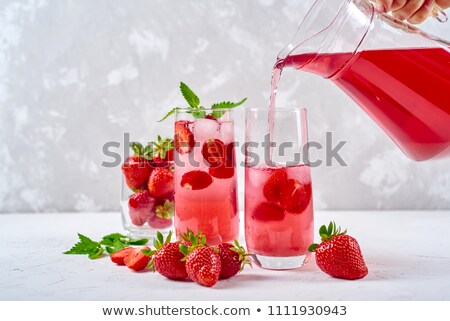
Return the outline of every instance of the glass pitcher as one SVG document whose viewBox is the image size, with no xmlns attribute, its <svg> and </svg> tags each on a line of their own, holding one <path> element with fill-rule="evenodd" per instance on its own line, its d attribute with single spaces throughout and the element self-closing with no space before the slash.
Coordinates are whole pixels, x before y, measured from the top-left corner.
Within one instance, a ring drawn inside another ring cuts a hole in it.
<svg viewBox="0 0 450 321">
<path fill-rule="evenodd" d="M 373 4 L 366 0 L 316 0 L 304 19 L 291 43 L 280 52 L 275 67 L 280 72 L 285 67 L 291 67 L 316 74 L 331 80 L 357 103 L 394 141 L 407 156 L 416 161 L 450 157 L 450 43 L 426 33 L 414 26 L 396 19 L 387 14 L 377 12 Z"/>
</svg>

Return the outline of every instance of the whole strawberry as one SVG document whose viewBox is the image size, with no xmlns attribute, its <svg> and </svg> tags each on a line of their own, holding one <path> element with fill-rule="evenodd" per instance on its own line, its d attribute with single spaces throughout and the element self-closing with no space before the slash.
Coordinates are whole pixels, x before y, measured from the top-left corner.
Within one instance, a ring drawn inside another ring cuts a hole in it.
<svg viewBox="0 0 450 321">
<path fill-rule="evenodd" d="M 170 242 L 172 234 L 170 231 L 165 241 L 161 232 L 157 232 L 157 237 L 154 241 L 154 247 L 157 249 L 147 254 L 153 256 L 150 262 L 150 266 L 153 270 L 158 272 L 162 275 L 170 279 L 175 280 L 180 280 L 185 279 L 187 275 L 184 258 L 184 254 L 181 252 L 179 247 L 181 243 L 179 242 Z"/>
<path fill-rule="evenodd" d="M 174 177 L 173 172 L 171 168 L 158 167 L 153 170 L 150 176 L 148 183 L 148 190 L 153 197 L 159 197 L 170 194 L 174 192 Z"/>
<path fill-rule="evenodd" d="M 221 266 L 220 279 L 224 279 L 229 278 L 235 275 L 239 272 L 242 271 L 246 264 L 251 266 L 251 262 L 247 258 L 250 254 L 246 253 L 245 249 L 241 246 L 237 240 L 235 240 L 234 245 L 229 243 L 222 243 L 216 247 L 218 251 L 221 261 Z"/>
<path fill-rule="evenodd" d="M 137 226 L 142 226 L 146 221 L 155 216 L 154 211 L 155 200 L 146 189 L 141 191 L 137 192 L 130 196 L 128 203 L 129 211 L 129 215 L 133 224 Z"/>
<path fill-rule="evenodd" d="M 346 234 L 347 230 L 341 232 L 341 228 L 336 228 L 336 224 L 334 222 L 330 222 L 328 229 L 325 225 L 321 226 L 319 232 L 323 241 L 319 244 L 312 244 L 308 250 L 316 253 L 316 262 L 321 270 L 333 277 L 351 280 L 362 278 L 368 274 L 368 270 L 363 258 L 358 242 L 352 237 Z"/>
<path fill-rule="evenodd" d="M 146 151 L 140 143 L 131 143 L 130 146 L 134 152 L 133 156 L 128 157 L 122 165 L 122 171 L 125 177 L 126 183 L 130 189 L 134 190 L 138 190 L 145 186 L 147 182 L 152 171 L 152 168 L 149 163 L 145 155 Z"/>
<path fill-rule="evenodd" d="M 180 245 L 181 252 L 186 255 L 185 259 L 186 261 L 186 271 L 189 277 L 198 284 L 208 287 L 215 285 L 219 280 L 221 269 L 221 259 L 216 248 L 205 245 L 206 239 L 203 235 L 197 238 L 192 232 L 190 238 L 191 247 L 184 244 Z"/>
</svg>

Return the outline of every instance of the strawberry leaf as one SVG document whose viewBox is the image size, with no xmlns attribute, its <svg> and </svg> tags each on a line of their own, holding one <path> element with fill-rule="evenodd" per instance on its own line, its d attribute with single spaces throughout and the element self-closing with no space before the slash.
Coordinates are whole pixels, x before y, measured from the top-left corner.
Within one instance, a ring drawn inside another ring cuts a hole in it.
<svg viewBox="0 0 450 321">
<path fill-rule="evenodd" d="M 181 82 L 180 83 L 180 90 L 184 98 L 190 107 L 194 109 L 197 109 L 200 103 L 200 99 L 198 97 L 185 83 Z"/>
<path fill-rule="evenodd" d="M 308 247 L 308 251 L 311 252 L 315 252 L 318 246 L 318 244 L 312 244 Z"/>
</svg>

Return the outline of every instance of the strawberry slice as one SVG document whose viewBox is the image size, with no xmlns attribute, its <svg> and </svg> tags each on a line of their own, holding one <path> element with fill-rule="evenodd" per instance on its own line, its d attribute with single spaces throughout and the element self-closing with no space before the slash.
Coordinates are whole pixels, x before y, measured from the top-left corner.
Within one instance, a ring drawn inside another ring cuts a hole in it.
<svg viewBox="0 0 450 321">
<path fill-rule="evenodd" d="M 149 218 L 154 215 L 153 210 L 155 204 L 155 200 L 150 194 L 147 189 L 133 194 L 130 198 L 128 202 L 129 211 L 129 215 L 133 224 L 137 226 L 142 226 L 145 222 Z"/>
<path fill-rule="evenodd" d="M 135 271 L 140 271 L 145 269 L 151 259 L 151 257 L 147 256 L 143 253 L 142 252 L 143 249 L 148 250 L 150 250 L 150 248 L 146 246 L 142 248 L 133 248 L 133 251 L 127 256 L 123 260 L 126 266 L 131 269 Z"/>
<path fill-rule="evenodd" d="M 228 179 L 233 177 L 234 176 L 235 170 L 234 166 L 230 166 L 226 163 L 223 164 L 217 167 L 209 167 L 208 171 L 210 175 L 216 178 L 223 179 Z"/>
<path fill-rule="evenodd" d="M 213 166 L 211 167 L 219 166 L 223 164 L 225 159 L 225 144 L 221 140 L 217 139 L 208 139 L 203 143 L 202 148 L 202 155 L 205 161 L 206 161 L 206 165 Z"/>
<path fill-rule="evenodd" d="M 294 179 L 289 179 L 280 187 L 280 205 L 286 210 L 292 213 L 296 213 L 297 214 L 302 212 L 306 207 L 309 201 L 308 196 L 307 190 L 306 190 L 305 186 L 298 181 Z"/>
<path fill-rule="evenodd" d="M 285 169 L 284 168 L 280 168 L 275 170 L 268 179 L 264 185 L 263 189 L 263 193 L 267 200 L 274 203 L 278 202 L 280 197 L 280 188 L 286 183 L 287 179 L 287 174 Z"/>
<path fill-rule="evenodd" d="M 174 146 L 178 153 L 182 154 L 189 153 L 195 145 L 194 136 L 189 128 L 189 125 L 191 122 L 183 120 L 175 122 L 175 129 Z"/>
<path fill-rule="evenodd" d="M 284 217 L 284 209 L 279 206 L 278 205 L 265 202 L 257 206 L 253 212 L 252 218 L 256 220 L 265 221 L 281 221 Z"/>
<path fill-rule="evenodd" d="M 210 174 L 207 173 L 203 171 L 198 170 L 194 170 L 183 175 L 181 181 L 181 186 L 187 189 L 192 190 L 200 190 L 206 188 L 212 184 L 213 180 Z"/>
<path fill-rule="evenodd" d="M 111 254 L 110 257 L 111 261 L 119 265 L 125 265 L 124 261 L 125 257 L 126 257 L 134 251 L 134 248 L 132 247 L 128 247 Z"/>
</svg>

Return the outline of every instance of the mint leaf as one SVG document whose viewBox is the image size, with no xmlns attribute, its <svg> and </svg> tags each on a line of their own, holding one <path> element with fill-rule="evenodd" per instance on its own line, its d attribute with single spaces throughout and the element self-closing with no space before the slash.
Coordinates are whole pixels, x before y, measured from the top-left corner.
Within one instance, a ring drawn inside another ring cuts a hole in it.
<svg viewBox="0 0 450 321">
<path fill-rule="evenodd" d="M 200 103 L 200 99 L 198 97 L 185 83 L 181 82 L 180 83 L 180 90 L 184 98 L 190 107 L 194 109 L 197 109 Z"/>
<path fill-rule="evenodd" d="M 197 109 L 195 109 L 189 112 L 193 115 L 194 118 L 205 118 L 206 114 L 207 113 L 203 110 L 206 109 L 202 106 L 201 106 Z"/>
<path fill-rule="evenodd" d="M 129 243 L 129 245 L 144 245 L 148 243 L 148 239 L 144 238 L 142 239 L 134 240 L 130 240 Z"/>
<path fill-rule="evenodd" d="M 182 109 L 178 107 L 176 107 L 174 108 L 166 114 L 163 118 L 158 121 L 158 122 L 162 122 L 163 121 L 169 117 L 176 112 L 176 111 Z"/>
<path fill-rule="evenodd" d="M 92 240 L 86 236 L 82 235 L 83 234 L 78 233 L 78 238 L 79 236 L 80 241 L 74 245 L 71 249 L 63 253 L 66 254 L 87 254 L 90 259 L 94 259 L 100 257 L 104 251 L 100 243 Z"/>
<path fill-rule="evenodd" d="M 231 109 L 239 106 L 243 104 L 247 99 L 248 98 L 245 98 L 240 101 L 236 103 L 228 101 L 212 104 L 211 109 Z M 223 114 L 227 111 L 220 110 L 216 110 L 211 113 L 211 116 L 217 119 L 218 119 L 223 116 Z"/>
</svg>

